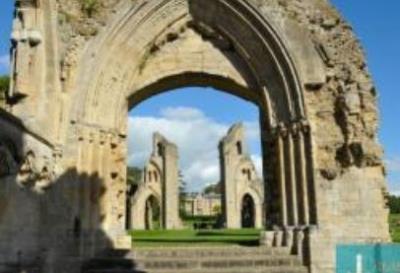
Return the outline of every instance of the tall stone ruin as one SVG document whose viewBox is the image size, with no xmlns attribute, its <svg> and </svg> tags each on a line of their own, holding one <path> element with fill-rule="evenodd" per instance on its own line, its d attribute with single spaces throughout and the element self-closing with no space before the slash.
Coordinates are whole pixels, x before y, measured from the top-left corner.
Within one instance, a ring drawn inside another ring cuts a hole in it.
<svg viewBox="0 0 400 273">
<path fill-rule="evenodd" d="M 242 214 L 244 198 L 249 195 L 254 203 L 254 227 L 258 228 L 262 228 L 264 223 L 264 186 L 263 181 L 258 175 L 254 164 L 247 150 L 245 139 L 245 130 L 243 124 L 239 123 L 232 126 L 225 137 L 221 140 L 219 145 L 220 157 L 221 180 L 222 186 L 222 212 L 226 228 L 233 229 L 238 229 L 243 227 L 242 222 Z"/>
<path fill-rule="evenodd" d="M 131 229 L 146 230 L 146 214 L 149 213 L 148 202 L 151 197 L 156 199 L 160 206 L 160 220 L 161 228 L 166 229 L 180 229 L 182 225 L 179 215 L 179 180 L 178 151 L 177 146 L 158 133 L 153 134 L 153 150 L 151 156 L 143 170 L 142 176 L 142 180 L 136 192 L 131 198 L 131 214 L 126 217 L 130 217 Z"/>
</svg>

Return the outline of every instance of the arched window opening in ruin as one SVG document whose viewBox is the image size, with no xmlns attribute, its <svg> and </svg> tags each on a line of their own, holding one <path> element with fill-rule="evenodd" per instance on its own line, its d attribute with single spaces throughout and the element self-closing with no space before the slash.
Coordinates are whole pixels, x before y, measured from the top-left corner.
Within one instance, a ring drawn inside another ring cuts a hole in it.
<svg viewBox="0 0 400 273">
<path fill-rule="evenodd" d="M 249 194 L 245 194 L 242 200 L 241 215 L 241 222 L 242 228 L 254 228 L 255 226 L 255 221 L 256 209 L 255 202 L 251 195 Z"/>
<path fill-rule="evenodd" d="M 160 229 L 161 225 L 160 201 L 154 196 L 152 195 L 146 200 L 145 213 L 145 229 L 148 230 L 155 230 Z"/>
<path fill-rule="evenodd" d="M 163 154 L 163 148 L 161 143 L 158 143 L 157 146 L 157 150 L 158 156 L 162 156 Z"/>
<path fill-rule="evenodd" d="M 153 171 L 154 177 L 154 181 L 157 182 L 158 180 L 158 176 L 156 171 Z"/>
<path fill-rule="evenodd" d="M 242 144 L 239 140 L 236 144 L 237 148 L 237 151 L 238 155 L 242 155 L 243 151 L 242 148 Z"/>
<path fill-rule="evenodd" d="M 195 226 L 189 221 L 190 217 L 206 216 L 216 220 L 210 226 L 217 228 L 225 228 L 241 229 L 241 210 L 242 186 L 234 184 L 247 182 L 245 187 L 254 186 L 260 196 L 263 196 L 263 157 L 260 132 L 260 116 L 265 111 L 261 107 L 242 99 L 245 97 L 231 90 L 189 85 L 181 88 L 168 90 L 159 90 L 157 86 L 149 86 L 151 96 L 140 97 L 140 103 L 134 103 L 129 114 L 128 141 L 128 163 L 139 168 L 144 165 L 147 169 L 148 183 L 144 180 L 137 190 L 138 194 L 145 194 L 146 189 L 155 190 L 160 197 L 162 229 L 188 228 L 187 223 L 193 228 L 201 228 L 201 224 Z M 248 165 L 253 164 L 257 172 L 257 179 L 252 178 Z M 141 223 L 135 224 L 135 220 L 130 216 L 126 217 L 131 219 L 133 230 L 143 227 Z M 141 206 L 139 196 L 135 199 L 134 192 L 132 206 Z M 210 192 L 204 193 L 208 185 L 212 185 Z M 149 126 L 139 127 L 145 120 Z M 239 189 L 229 192 L 221 189 Z M 228 207 L 228 204 L 238 204 L 234 207 Z M 131 208 L 133 215 L 137 210 Z M 157 185 L 149 182 L 158 181 Z M 238 175 L 243 169 L 243 175 Z M 263 221 L 259 220 L 259 226 Z M 135 97 L 130 100 L 136 101 Z M 135 214 L 140 215 L 140 211 Z"/>
</svg>

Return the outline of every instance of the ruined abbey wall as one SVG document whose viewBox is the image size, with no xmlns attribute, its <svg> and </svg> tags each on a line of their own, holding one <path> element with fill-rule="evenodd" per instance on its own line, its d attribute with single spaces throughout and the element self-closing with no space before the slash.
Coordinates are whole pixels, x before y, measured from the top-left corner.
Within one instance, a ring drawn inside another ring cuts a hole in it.
<svg viewBox="0 0 400 273">
<path fill-rule="evenodd" d="M 146 213 L 146 203 L 151 196 L 155 197 L 159 203 L 160 207 L 161 220 L 161 228 L 166 229 L 178 229 L 182 227 L 179 215 L 179 180 L 178 157 L 178 150 L 176 145 L 170 142 L 164 137 L 156 132 L 153 137 L 153 151 L 150 158 L 143 171 L 142 180 L 137 191 L 132 197 L 131 210 L 132 214 L 126 216 L 131 218 L 131 228 L 141 230 L 146 229 L 145 217 Z"/>
<path fill-rule="evenodd" d="M 264 197 L 264 187 L 263 180 L 259 178 L 253 162 L 248 153 L 245 138 L 245 132 L 243 124 L 235 124 L 230 129 L 225 137 L 221 140 L 219 145 L 220 155 L 222 194 L 222 209 L 224 217 L 225 227 L 231 229 L 237 229 L 242 228 L 242 213 L 244 197 L 250 195 L 254 203 L 254 220 L 256 228 L 262 228 L 265 222 Z"/>
<path fill-rule="evenodd" d="M 129 247 L 130 239 L 125 236 L 126 122 L 128 109 L 153 95 L 184 85 L 212 86 L 251 101 L 260 107 L 266 195 L 268 229 L 275 232 L 275 243 L 293 246 L 304 243 L 310 251 L 307 260 L 313 272 L 335 272 L 335 244 L 355 242 L 380 242 L 389 240 L 385 195 L 386 189 L 382 150 L 377 140 L 378 114 L 376 99 L 377 92 L 368 71 L 363 51 L 350 26 L 326 0 L 288 1 L 268 0 L 101 0 L 94 1 L 64 0 L 17 0 L 12 38 L 12 77 L 7 104 L 0 114 L 1 162 L 7 162 L 1 169 L 0 192 L 0 273 L 16 266 L 36 273 L 32 268 L 41 268 L 40 272 L 63 272 L 73 272 L 75 262 L 94 255 L 101 249 L 113 247 Z"/>
</svg>

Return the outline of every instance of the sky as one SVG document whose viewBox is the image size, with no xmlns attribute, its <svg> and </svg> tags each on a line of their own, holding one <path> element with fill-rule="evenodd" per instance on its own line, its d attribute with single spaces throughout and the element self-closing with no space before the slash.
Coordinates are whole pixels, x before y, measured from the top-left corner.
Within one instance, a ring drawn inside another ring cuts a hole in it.
<svg viewBox="0 0 400 273">
<path fill-rule="evenodd" d="M 193 180 L 193 189 L 198 189 L 202 183 L 210 183 L 217 178 L 215 163 L 215 151 L 207 156 L 207 150 L 217 145 L 218 140 L 232 123 L 240 120 L 245 122 L 247 130 L 247 141 L 252 155 L 257 163 L 259 152 L 259 142 L 256 137 L 259 132 L 257 127 L 258 113 L 256 108 L 233 97 L 215 92 L 211 90 L 202 90 L 191 88 L 182 91 L 172 92 L 147 101 L 137 107 L 130 115 L 129 121 L 131 134 L 136 136 L 130 142 L 130 151 L 136 151 L 137 156 L 129 156 L 130 163 L 138 164 L 144 161 L 145 154 L 149 149 L 150 131 L 156 127 L 168 136 L 175 139 L 181 146 L 181 166 L 184 170 L 187 180 Z M 369 66 L 378 89 L 381 114 L 381 127 L 379 133 L 379 139 L 385 150 L 385 159 L 387 164 L 389 187 L 391 192 L 400 194 L 400 128 L 399 124 L 400 114 L 400 94 L 398 87 L 400 56 L 400 21 L 399 17 L 400 5 L 400 0 L 369 1 L 361 0 L 333 0 L 332 2 L 352 25 L 366 52 Z M 9 43 L 13 6 L 13 0 L 1 0 L 0 9 L 0 74 L 7 73 L 9 61 Z M 206 128 L 202 134 L 184 134 L 191 137 L 187 139 L 182 135 L 177 134 L 180 130 L 169 130 L 180 126 L 190 133 L 193 128 Z M 137 127 L 148 123 L 147 128 L 141 127 L 140 134 L 135 134 Z M 185 121 L 185 115 L 191 115 L 196 122 Z M 197 140 L 197 144 L 186 144 L 193 138 Z M 212 145 L 204 145 L 211 141 L 216 142 Z M 205 148 L 199 153 L 201 147 Z"/>
<path fill-rule="evenodd" d="M 163 95 L 159 95 L 143 102 L 130 112 L 129 123 L 129 141 L 128 150 L 129 156 L 128 165 L 141 166 L 147 160 L 151 152 L 151 136 L 154 131 L 158 131 L 178 146 L 180 157 L 180 167 L 189 191 L 200 191 L 207 185 L 217 183 L 220 179 L 218 144 L 220 140 L 234 123 L 242 122 L 246 130 L 246 146 L 260 176 L 262 172 L 262 166 L 259 123 L 259 111 L 255 105 L 231 95 L 209 88 L 183 88 Z"/>
</svg>

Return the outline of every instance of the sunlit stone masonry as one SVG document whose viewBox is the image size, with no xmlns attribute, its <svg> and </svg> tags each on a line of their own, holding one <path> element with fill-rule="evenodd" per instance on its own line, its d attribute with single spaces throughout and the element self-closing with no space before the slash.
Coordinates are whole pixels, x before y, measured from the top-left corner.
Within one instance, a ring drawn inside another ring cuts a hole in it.
<svg viewBox="0 0 400 273">
<path fill-rule="evenodd" d="M 150 158 L 143 170 L 142 176 L 142 180 L 136 192 L 132 197 L 130 210 L 131 214 L 126 217 L 130 217 L 131 229 L 145 230 L 154 228 L 152 225 L 154 214 L 159 208 L 159 214 L 160 228 L 167 229 L 178 229 L 183 226 L 179 217 L 179 179 L 178 156 L 178 150 L 176 145 L 170 142 L 158 132 L 153 135 L 153 151 Z"/>
<path fill-rule="evenodd" d="M 221 172 L 222 194 L 222 211 L 224 218 L 225 227 L 230 229 L 247 228 L 259 228 L 263 227 L 264 221 L 264 187 L 262 179 L 258 175 L 256 171 L 255 166 L 247 150 L 245 139 L 245 130 L 243 124 L 239 123 L 232 126 L 225 137 L 221 140 L 219 145 Z"/>
<path fill-rule="evenodd" d="M 362 49 L 350 26 L 327 0 L 72 0 L 17 0 L 11 40 L 11 84 L 0 114 L 0 185 L 0 272 L 81 273 L 81 263 L 110 249 L 131 249 L 131 239 L 125 232 L 126 203 L 127 129 L 128 111 L 144 100 L 168 90 L 186 86 L 210 86 L 237 96 L 255 104 L 260 110 L 266 215 L 265 243 L 271 247 L 284 247 L 300 257 L 312 273 L 335 273 L 336 246 L 343 243 L 386 242 L 390 240 L 388 225 L 387 192 L 381 147 L 377 141 L 378 113 L 376 99 L 377 93 L 368 70 Z"/>
</svg>

